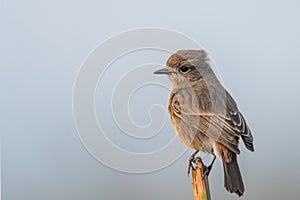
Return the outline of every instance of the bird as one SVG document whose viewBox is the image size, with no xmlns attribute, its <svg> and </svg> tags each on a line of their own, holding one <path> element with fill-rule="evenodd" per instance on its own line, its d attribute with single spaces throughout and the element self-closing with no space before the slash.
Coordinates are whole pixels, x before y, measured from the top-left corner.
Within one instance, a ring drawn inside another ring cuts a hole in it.
<svg viewBox="0 0 300 200">
<path fill-rule="evenodd" d="M 210 59 L 207 52 L 202 49 L 198 50 L 180 50 L 171 55 L 167 60 L 165 68 L 155 71 L 154 74 L 167 74 L 172 85 L 172 90 L 169 99 L 168 111 L 173 126 L 181 142 L 195 151 L 190 158 L 188 174 L 196 155 L 199 151 L 211 154 L 214 156 L 212 163 L 206 169 L 205 174 L 208 175 L 212 167 L 216 157 L 223 163 L 224 175 L 224 188 L 231 193 L 235 193 L 239 196 L 243 196 L 245 188 L 237 160 L 237 155 L 241 154 L 238 146 L 240 138 L 248 150 L 254 152 L 253 137 L 251 131 L 237 105 L 235 101 L 219 80 L 212 69 Z"/>
</svg>

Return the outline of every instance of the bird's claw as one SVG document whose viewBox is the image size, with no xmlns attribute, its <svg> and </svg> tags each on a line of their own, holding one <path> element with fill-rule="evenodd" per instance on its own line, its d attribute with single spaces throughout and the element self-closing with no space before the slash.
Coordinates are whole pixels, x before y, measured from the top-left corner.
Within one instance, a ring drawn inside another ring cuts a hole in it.
<svg viewBox="0 0 300 200">
<path fill-rule="evenodd" d="M 189 176 L 191 171 L 197 169 L 192 165 L 195 164 L 199 161 L 202 160 L 198 157 L 194 158 L 196 157 L 192 156 L 189 158 L 188 171 L 188 178 Z"/>
<path fill-rule="evenodd" d="M 189 178 L 190 171 L 195 169 L 193 165 L 193 163 L 196 164 L 196 162 L 201 158 L 196 157 L 195 159 L 196 154 L 200 151 L 198 150 L 197 150 L 190 156 L 188 164 L 188 176 Z"/>
<path fill-rule="evenodd" d="M 206 177 L 204 176 L 209 176 L 210 173 L 212 168 L 212 165 L 208 165 L 210 166 L 205 167 L 202 178 L 203 179 Z"/>
<path fill-rule="evenodd" d="M 189 177 L 191 170 L 194 170 L 193 161 L 194 161 L 194 157 L 190 157 L 189 159 L 188 168 L 188 173 L 187 171 L 188 177 Z"/>
</svg>

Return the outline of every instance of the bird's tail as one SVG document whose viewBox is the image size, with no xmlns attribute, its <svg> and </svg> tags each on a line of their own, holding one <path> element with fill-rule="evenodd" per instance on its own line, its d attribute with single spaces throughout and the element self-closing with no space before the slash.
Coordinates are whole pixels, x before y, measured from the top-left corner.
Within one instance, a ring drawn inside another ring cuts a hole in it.
<svg viewBox="0 0 300 200">
<path fill-rule="evenodd" d="M 233 193 L 233 192 L 237 194 L 238 196 L 242 196 L 244 192 L 244 186 L 242 178 L 237 161 L 237 157 L 235 153 L 232 153 L 232 158 L 230 162 L 226 162 L 224 156 L 222 159 L 224 171 L 224 186 L 229 192 Z"/>
</svg>

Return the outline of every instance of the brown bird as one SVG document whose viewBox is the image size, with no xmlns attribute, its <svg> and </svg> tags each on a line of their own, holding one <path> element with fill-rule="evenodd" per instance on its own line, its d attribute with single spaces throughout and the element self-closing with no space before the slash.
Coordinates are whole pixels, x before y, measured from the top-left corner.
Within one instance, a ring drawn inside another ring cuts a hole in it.
<svg viewBox="0 0 300 200">
<path fill-rule="evenodd" d="M 167 60 L 166 68 L 153 72 L 156 74 L 167 74 L 172 84 L 173 89 L 170 95 L 168 111 L 173 125 L 176 132 L 182 142 L 189 147 L 196 150 L 190 158 L 189 167 L 194 160 L 197 153 L 201 151 L 214 155 L 214 159 L 208 167 L 205 174 L 208 175 L 217 156 L 222 161 L 224 170 L 224 186 L 230 192 L 242 196 L 244 192 L 244 185 L 237 161 L 237 154 L 241 154 L 238 145 L 241 137 L 247 149 L 254 152 L 253 137 L 249 128 L 243 116 L 239 111 L 236 102 L 219 81 L 211 68 L 207 53 L 203 50 L 179 50 Z"/>
</svg>

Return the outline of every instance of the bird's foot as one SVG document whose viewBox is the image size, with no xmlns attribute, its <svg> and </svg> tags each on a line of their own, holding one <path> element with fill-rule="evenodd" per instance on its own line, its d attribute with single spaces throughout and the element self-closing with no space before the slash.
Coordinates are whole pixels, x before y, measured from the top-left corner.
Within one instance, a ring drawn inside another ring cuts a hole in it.
<svg viewBox="0 0 300 200">
<path fill-rule="evenodd" d="M 191 156 L 189 159 L 188 166 L 188 178 L 192 169 L 193 171 L 195 168 L 193 165 L 194 162 L 195 164 L 195 158 Z"/>
<path fill-rule="evenodd" d="M 199 159 L 200 158 L 195 158 L 196 154 L 200 151 L 196 150 L 190 157 L 189 159 L 188 166 L 188 178 L 192 169 L 193 171 L 195 169 L 193 165 L 194 162 L 194 164 L 198 161 L 195 159 Z"/>
<path fill-rule="evenodd" d="M 213 160 L 209 166 L 205 166 L 205 168 L 203 174 L 202 179 L 206 176 L 208 176 L 210 174 L 211 170 L 216 158 L 216 156 L 214 156 Z"/>
<path fill-rule="evenodd" d="M 205 176 L 209 176 L 210 173 L 212 168 L 212 165 L 208 165 L 210 166 L 205 166 L 205 168 L 203 173 L 202 180 Z"/>
</svg>

